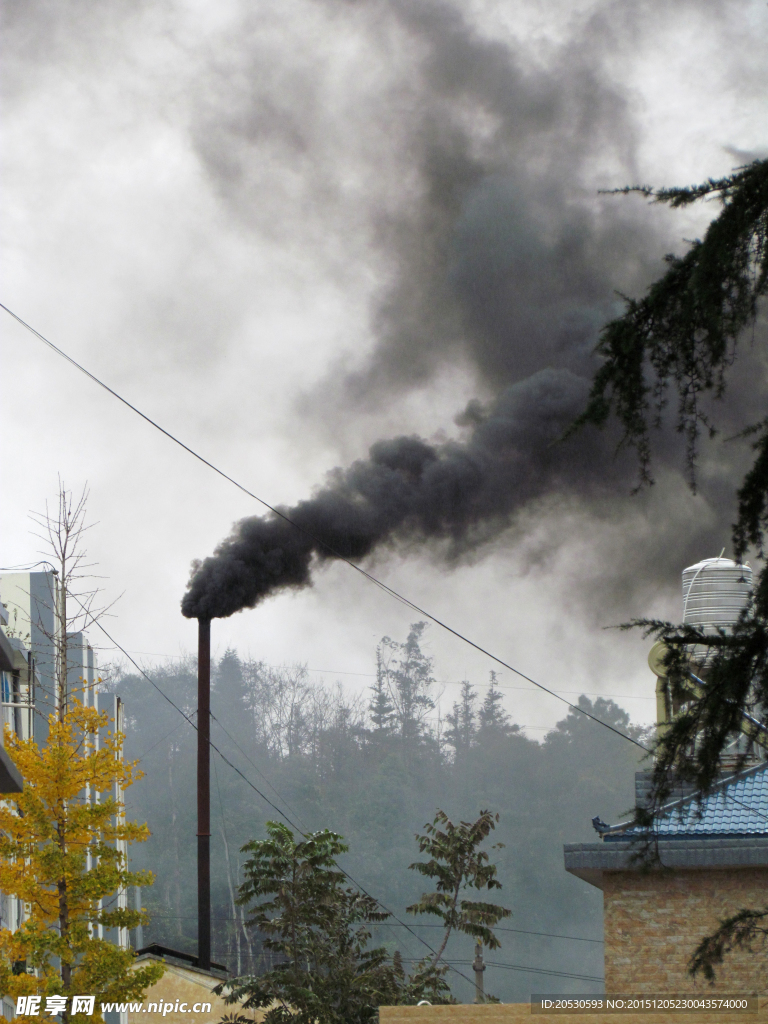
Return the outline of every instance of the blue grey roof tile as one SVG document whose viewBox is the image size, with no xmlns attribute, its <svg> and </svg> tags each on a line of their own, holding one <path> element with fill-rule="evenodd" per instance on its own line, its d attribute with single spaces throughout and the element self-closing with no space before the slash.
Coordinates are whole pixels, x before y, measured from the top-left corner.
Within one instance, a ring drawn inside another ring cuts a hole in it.
<svg viewBox="0 0 768 1024">
<path fill-rule="evenodd" d="M 727 836 L 768 835 L 768 761 L 720 781 L 711 793 L 699 801 L 697 793 L 663 807 L 651 830 L 660 837 L 677 838 L 700 836 Z M 614 841 L 639 836 L 640 830 L 628 823 L 627 828 L 604 835 L 604 841 Z"/>
</svg>

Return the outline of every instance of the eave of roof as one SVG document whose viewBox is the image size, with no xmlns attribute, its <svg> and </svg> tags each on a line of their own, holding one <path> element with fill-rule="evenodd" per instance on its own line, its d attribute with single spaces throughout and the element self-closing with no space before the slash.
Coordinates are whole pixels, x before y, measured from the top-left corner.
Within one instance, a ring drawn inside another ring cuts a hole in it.
<svg viewBox="0 0 768 1024">
<path fill-rule="evenodd" d="M 647 870 L 663 870 L 692 871 L 703 870 L 768 869 L 768 836 L 717 836 L 703 837 L 696 836 L 680 837 L 673 841 L 661 837 L 653 852 L 658 855 L 658 863 L 647 865 L 638 859 L 638 847 L 629 841 L 610 843 L 599 842 L 564 845 L 564 866 L 566 871 L 602 890 L 604 873 L 623 872 L 641 872 Z"/>
</svg>

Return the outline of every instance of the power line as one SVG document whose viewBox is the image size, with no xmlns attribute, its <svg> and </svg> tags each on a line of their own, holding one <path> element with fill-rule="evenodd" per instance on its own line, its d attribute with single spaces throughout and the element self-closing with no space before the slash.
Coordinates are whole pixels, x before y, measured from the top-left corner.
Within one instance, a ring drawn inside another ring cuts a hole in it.
<svg viewBox="0 0 768 1024">
<path fill-rule="evenodd" d="M 494 926 L 494 932 L 512 932 L 527 935 L 603 944 L 604 940 L 583 937 L 571 936 L 498 926 Z M 150 911 L 153 919 L 184 920 L 197 920 L 197 915 L 189 915 L 159 914 Z M 370 924 L 372 929 L 384 927 L 398 927 L 397 922 L 378 922 Z M 214 921 L 239 921 L 240 919 L 234 916 L 217 914 Z M 444 926 L 437 924 L 415 924 L 416 928 L 428 928 L 444 930 Z"/>
<path fill-rule="evenodd" d="M 558 699 L 577 712 L 584 715 L 647 752 L 649 748 L 631 736 L 588 712 L 509 664 L 380 580 L 339 552 L 326 542 L 295 522 L 288 516 L 251 491 L 182 441 L 119 394 L 3 304 L 0 303 L 1 308 L 48 347 L 161 433 L 211 470 L 313 541 L 396 600 L 428 619 L 471 647 L 543 691 Z"/>
<path fill-rule="evenodd" d="M 508 932 L 567 940 L 580 941 L 603 944 L 604 940 L 585 937 L 570 936 L 544 932 L 513 928 L 505 926 L 494 926 L 494 932 Z M 444 929 L 444 925 L 434 924 L 421 924 L 416 927 L 427 928 Z M 393 926 L 386 922 L 381 922 L 374 927 L 388 927 Z"/>
<path fill-rule="evenodd" d="M 136 756 L 136 760 L 142 760 L 159 745 L 167 740 L 178 731 L 182 724 L 180 721 L 174 728 L 167 733 L 159 740 L 141 754 Z"/>
<path fill-rule="evenodd" d="M 565 977 L 573 979 L 603 983 L 604 979 L 600 977 L 590 976 L 545 969 L 525 967 L 526 966 L 500 963 L 485 961 L 487 966 L 535 974 Z"/>
<path fill-rule="evenodd" d="M 234 738 L 225 727 L 221 721 L 217 719 L 213 712 L 210 712 L 210 716 L 222 730 L 231 742 L 265 782 L 277 797 L 297 819 L 301 825 L 305 824 L 302 820 L 300 815 L 290 806 L 285 798 L 279 793 L 249 756 L 243 750 Z"/>
<path fill-rule="evenodd" d="M 579 980 L 594 982 L 602 984 L 604 980 L 603 978 L 559 971 L 541 968 L 533 968 L 525 966 L 486 961 L 484 966 L 488 966 L 534 974 L 552 976 L 564 977 Z M 466 960 L 452 960 L 445 962 L 451 964 L 470 964 L 474 961 Z M 403 962 L 410 962 L 406 957 Z"/>
<path fill-rule="evenodd" d="M 530 967 L 523 965 L 498 962 L 485 960 L 485 966 L 532 974 L 562 977 L 593 982 L 602 983 L 604 978 L 571 972 L 558 971 L 554 969 Z M 155 914 L 150 910 L 150 923 L 155 920 L 197 920 L 194 915 Z M 446 965 L 455 970 L 456 965 L 469 965 L 474 961 L 463 959 L 449 959 L 441 958 Z M 240 951 L 242 957 L 257 960 L 263 959 L 263 952 Z M 411 957 L 402 957 L 404 963 L 418 963 L 417 958 Z M 236 918 L 228 917 L 224 920 L 237 921 Z M 222 917 L 217 917 L 216 921 L 221 921 Z M 466 980 L 470 980 L 465 975 L 461 974 Z"/>
<path fill-rule="evenodd" d="M 613 698 L 621 700 L 634 700 L 655 701 L 656 697 L 637 694 L 622 694 L 580 690 L 573 691 L 561 690 L 553 690 L 552 692 L 558 695 L 566 694 Z M 376 673 L 349 671 L 351 670 L 332 670 L 307 667 L 306 672 L 320 675 L 349 676 L 357 678 L 376 678 Z M 162 652 L 147 652 L 136 651 L 132 653 L 150 657 L 157 657 L 180 661 L 184 661 L 190 658 L 190 654 L 170 654 Z M 494 689 L 513 690 L 519 692 L 535 692 L 530 688 L 495 682 Z M 455 680 L 435 679 L 434 682 L 441 685 L 462 685 L 465 680 Z"/>
<path fill-rule="evenodd" d="M 131 656 L 117 642 L 108 632 L 98 619 L 91 618 L 92 623 L 97 626 L 112 643 L 126 656 L 142 675 L 157 691 L 188 723 L 197 732 L 199 727 L 192 720 L 151 678 Z M 294 828 L 301 832 L 298 826 L 289 819 L 287 815 L 252 783 L 216 746 L 213 742 L 209 740 L 210 746 L 250 787 Z M 69 593 L 74 600 L 83 607 L 76 595 Z"/>
<path fill-rule="evenodd" d="M 561 690 L 552 691 L 558 695 L 566 694 L 613 698 L 622 700 L 626 699 L 652 701 L 656 700 L 655 696 L 647 696 L 636 694 L 622 694 L 580 690 L 573 691 Z M 357 678 L 376 678 L 376 673 L 351 671 L 347 670 L 332 670 L 307 667 L 307 672 L 320 675 L 349 676 Z M 182 654 L 170 654 L 163 652 L 147 652 L 135 651 L 132 653 L 150 657 L 158 657 L 181 661 L 185 661 L 191 657 L 190 653 Z M 511 690 L 519 692 L 533 692 L 530 687 L 517 686 L 495 682 L 494 689 Z M 435 683 L 443 685 L 461 685 L 466 680 L 456 680 L 434 679 Z"/>
<path fill-rule="evenodd" d="M 209 745 L 229 767 L 235 771 L 248 785 L 294 829 L 300 834 L 306 834 L 295 822 L 248 779 L 246 775 L 229 760 L 210 739 Z M 127 653 L 107 631 L 98 620 L 92 618 L 92 621 L 104 634 L 131 662 L 161 695 L 169 703 L 179 712 L 197 732 L 198 727 L 185 713 L 149 676 L 133 658 Z M 438 954 L 424 938 L 416 933 L 410 925 L 403 921 L 380 900 L 372 895 L 341 866 L 337 866 L 347 879 L 363 893 L 375 901 L 379 906 L 429 950 L 432 955 Z M 450 968 L 470 984 L 474 984 L 473 980 L 454 967 Z M 83 608 L 76 595 L 71 595 Z"/>
</svg>

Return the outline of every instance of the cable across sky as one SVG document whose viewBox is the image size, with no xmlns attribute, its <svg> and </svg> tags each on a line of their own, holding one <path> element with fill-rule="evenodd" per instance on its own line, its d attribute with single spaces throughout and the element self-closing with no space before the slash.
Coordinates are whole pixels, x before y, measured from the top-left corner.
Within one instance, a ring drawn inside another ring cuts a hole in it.
<svg viewBox="0 0 768 1024">
<path fill-rule="evenodd" d="M 313 541 L 390 596 L 514 674 L 563 703 L 576 712 L 592 720 L 646 752 L 650 752 L 648 747 L 635 738 L 601 719 L 535 680 L 452 627 L 447 623 L 403 595 L 336 550 L 330 545 L 295 522 L 283 512 L 259 496 L 200 454 L 138 408 L 43 335 L 0 301 L 0 308 L 54 352 L 185 451 L 211 470 Z"/>
<path fill-rule="evenodd" d="M 97 627 L 134 666 L 141 674 L 157 691 L 187 722 L 197 732 L 198 726 L 162 689 L 114 638 L 96 618 L 91 617 L 91 623 Z M 305 831 L 268 797 L 209 739 L 209 745 L 228 766 L 284 820 L 301 835 L 306 835 Z M 399 925 L 404 928 L 426 948 L 432 955 L 436 955 L 436 950 L 406 922 L 402 920 L 381 901 L 370 893 L 340 865 L 336 864 L 338 868 L 353 885 L 376 902 Z M 471 985 L 475 983 L 452 964 L 447 964 L 451 969 Z M 76 596 L 68 592 L 71 597 L 85 610 Z"/>
</svg>

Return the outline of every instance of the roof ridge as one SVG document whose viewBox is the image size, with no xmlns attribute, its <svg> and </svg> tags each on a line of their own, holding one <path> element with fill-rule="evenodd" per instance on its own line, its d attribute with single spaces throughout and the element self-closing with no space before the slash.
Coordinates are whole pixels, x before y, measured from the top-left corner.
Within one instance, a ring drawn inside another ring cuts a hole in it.
<svg viewBox="0 0 768 1024">
<path fill-rule="evenodd" d="M 768 760 L 730 774 L 717 781 L 709 791 L 705 793 L 700 789 L 662 805 L 654 816 L 654 821 L 650 828 L 644 827 L 638 830 L 644 832 L 654 830 L 655 825 L 664 821 L 671 821 L 677 811 L 681 820 L 685 809 L 689 808 L 696 800 L 702 807 L 713 797 L 717 797 L 729 788 L 755 775 L 768 772 Z M 604 838 L 625 834 L 639 827 L 636 816 L 634 819 L 604 828 L 595 827 Z M 742 805 L 762 817 L 768 817 L 755 809 Z M 742 803 L 737 797 L 736 803 Z"/>
<path fill-rule="evenodd" d="M 733 773 L 717 781 L 706 794 L 700 789 L 694 792 L 662 806 L 659 811 L 659 816 L 664 812 L 691 802 L 701 796 L 701 801 L 705 800 L 716 793 L 716 791 L 725 789 L 730 785 L 760 771 L 768 770 L 768 759 L 741 771 Z"/>
</svg>

